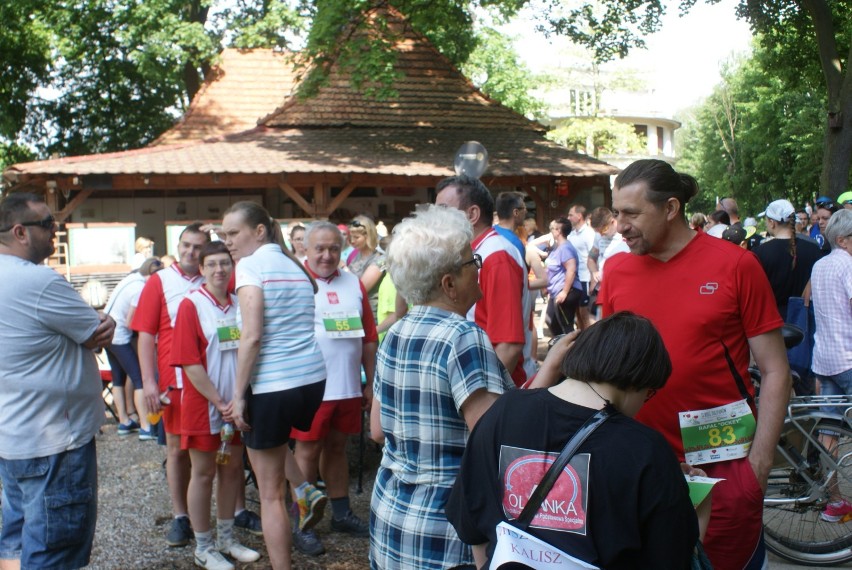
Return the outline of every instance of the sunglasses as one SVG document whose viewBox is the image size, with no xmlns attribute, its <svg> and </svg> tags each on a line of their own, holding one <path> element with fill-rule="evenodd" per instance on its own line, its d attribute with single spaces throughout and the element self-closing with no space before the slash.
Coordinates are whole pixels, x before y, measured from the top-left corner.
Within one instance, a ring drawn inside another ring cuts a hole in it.
<svg viewBox="0 0 852 570">
<path fill-rule="evenodd" d="M 361 222 L 357 220 L 353 220 L 347 225 L 352 228 L 363 228 L 365 227 Z"/>
<path fill-rule="evenodd" d="M 52 216 L 49 216 L 41 220 L 26 222 L 20 222 L 6 228 L 0 229 L 0 233 L 7 232 L 14 228 L 15 225 L 28 226 L 38 226 L 46 230 L 50 230 L 54 228 L 56 223 L 56 219 Z"/>
</svg>

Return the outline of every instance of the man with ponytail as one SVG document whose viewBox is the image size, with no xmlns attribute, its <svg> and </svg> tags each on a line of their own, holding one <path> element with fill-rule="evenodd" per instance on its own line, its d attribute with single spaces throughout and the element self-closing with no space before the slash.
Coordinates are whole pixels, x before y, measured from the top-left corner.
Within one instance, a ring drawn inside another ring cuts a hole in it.
<svg viewBox="0 0 852 570">
<path fill-rule="evenodd" d="M 624 309 L 645 316 L 658 328 L 672 360 L 672 374 L 666 386 L 640 410 L 635 419 L 661 432 L 682 461 L 700 466 L 711 477 L 725 479 L 714 487 L 711 518 L 704 545 L 715 569 L 762 568 L 767 558 L 762 539 L 762 502 L 792 383 L 780 329 L 782 324 L 766 275 L 752 252 L 691 229 L 684 213 L 686 202 L 699 191 L 694 177 L 678 173 L 665 161 L 651 159 L 635 161 L 617 176 L 612 193 L 618 230 L 632 252 L 609 258 L 599 298 L 605 317 Z M 759 417 L 748 372 L 750 351 L 762 373 Z"/>
</svg>

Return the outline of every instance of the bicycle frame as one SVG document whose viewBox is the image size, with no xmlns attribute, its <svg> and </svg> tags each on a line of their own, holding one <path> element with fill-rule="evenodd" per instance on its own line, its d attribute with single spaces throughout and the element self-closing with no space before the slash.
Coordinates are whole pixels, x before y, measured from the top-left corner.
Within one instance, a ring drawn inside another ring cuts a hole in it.
<svg viewBox="0 0 852 570">
<path fill-rule="evenodd" d="M 818 452 L 823 465 L 829 469 L 818 481 L 811 476 L 809 461 L 798 453 L 802 445 L 788 444 L 783 436 L 776 449 L 777 453 L 785 461 L 780 463 L 776 455 L 775 467 L 783 467 L 792 466 L 797 476 L 807 483 L 808 494 L 804 496 L 784 498 L 765 498 L 763 503 L 767 506 L 789 504 L 812 503 L 825 496 L 826 491 L 839 467 L 852 453 L 836 459 L 818 440 L 819 430 L 810 422 L 823 420 L 846 425 L 852 430 L 852 396 L 843 396 L 803 396 L 791 398 L 787 408 L 787 423 L 795 427 L 801 436 L 811 444 L 810 448 Z M 843 415 L 826 412 L 818 409 L 823 406 L 846 407 Z"/>
</svg>

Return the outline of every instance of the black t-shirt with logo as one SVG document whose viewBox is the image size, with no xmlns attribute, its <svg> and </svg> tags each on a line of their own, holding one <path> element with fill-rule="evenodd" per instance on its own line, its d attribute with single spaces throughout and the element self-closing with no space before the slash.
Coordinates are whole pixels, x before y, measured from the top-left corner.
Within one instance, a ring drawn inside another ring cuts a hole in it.
<svg viewBox="0 0 852 570">
<path fill-rule="evenodd" d="M 605 569 L 671 568 L 688 568 L 698 536 L 697 522 L 685 480 L 674 453 L 660 434 L 619 413 L 602 424 L 581 446 L 548 495 L 527 531 L 569 554 Z M 477 424 L 469 439 L 460 473 L 446 507 L 447 515 L 462 540 L 470 544 L 489 542 L 489 559 L 493 552 L 496 524 L 517 517 L 546 470 L 570 438 L 595 411 L 567 402 L 544 390 L 513 390 L 501 396 Z"/>
</svg>

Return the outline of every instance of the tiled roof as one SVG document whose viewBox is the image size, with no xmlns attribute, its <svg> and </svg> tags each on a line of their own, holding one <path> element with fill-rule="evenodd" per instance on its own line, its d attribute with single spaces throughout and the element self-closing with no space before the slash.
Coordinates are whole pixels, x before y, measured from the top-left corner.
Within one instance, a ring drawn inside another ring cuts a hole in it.
<svg viewBox="0 0 852 570">
<path fill-rule="evenodd" d="M 125 152 L 58 159 L 18 164 L 8 169 L 7 174 L 84 176 L 90 174 L 212 174 L 348 173 L 442 177 L 452 174 L 453 156 L 462 143 L 476 139 L 488 149 L 490 160 L 486 176 L 590 176 L 615 174 L 617 169 L 593 158 L 575 153 L 547 140 L 535 131 L 519 129 L 471 129 L 395 128 L 373 129 L 344 127 L 332 129 L 288 129 L 260 127 L 250 131 L 213 140 L 182 145 L 160 146 Z"/>
<path fill-rule="evenodd" d="M 202 87 L 196 95 L 186 113 L 178 123 L 159 137 L 152 145 L 183 143 L 247 130 L 255 127 L 260 119 L 279 106 L 290 96 L 296 81 L 293 54 L 276 52 L 270 49 L 257 49 L 247 50 L 225 49 L 220 55 L 218 64 L 210 71 Z"/>
<path fill-rule="evenodd" d="M 485 176 L 590 176 L 615 174 L 617 169 L 593 158 L 570 151 L 543 138 L 543 126 L 485 97 L 425 39 L 412 31 L 401 15 L 391 9 L 387 13 L 391 28 L 401 34 L 396 46 L 400 54 L 398 66 L 405 74 L 395 85 L 400 98 L 382 102 L 366 98 L 351 86 L 350 77 L 333 65 L 328 84 L 309 100 L 290 97 L 294 84 L 293 64 L 287 56 L 267 50 L 224 50 L 217 72 L 207 80 L 183 120 L 147 148 L 125 152 L 48 160 L 14 165 L 3 172 L 7 178 L 20 181 L 34 175 L 223 174 L 341 173 L 441 177 L 452 174 L 453 156 L 462 143 L 473 140 L 483 143 L 491 157 Z M 265 116 L 261 126 L 254 126 Z"/>
<path fill-rule="evenodd" d="M 488 98 L 478 90 L 424 37 L 412 30 L 408 21 L 398 12 L 390 7 L 371 12 L 370 18 L 374 21 L 378 15 L 387 19 L 390 37 L 394 38 L 393 48 L 399 55 L 394 69 L 403 75 L 392 85 L 399 97 L 382 102 L 368 97 L 351 85 L 351 74 L 335 63 L 330 69 L 328 83 L 314 96 L 308 99 L 292 98 L 263 121 L 266 126 L 283 127 L 325 127 L 352 126 L 376 128 L 393 127 L 427 127 L 451 129 L 488 128 L 546 130 L 543 126 Z M 363 34 L 374 33 L 379 26 L 368 26 Z"/>
</svg>

